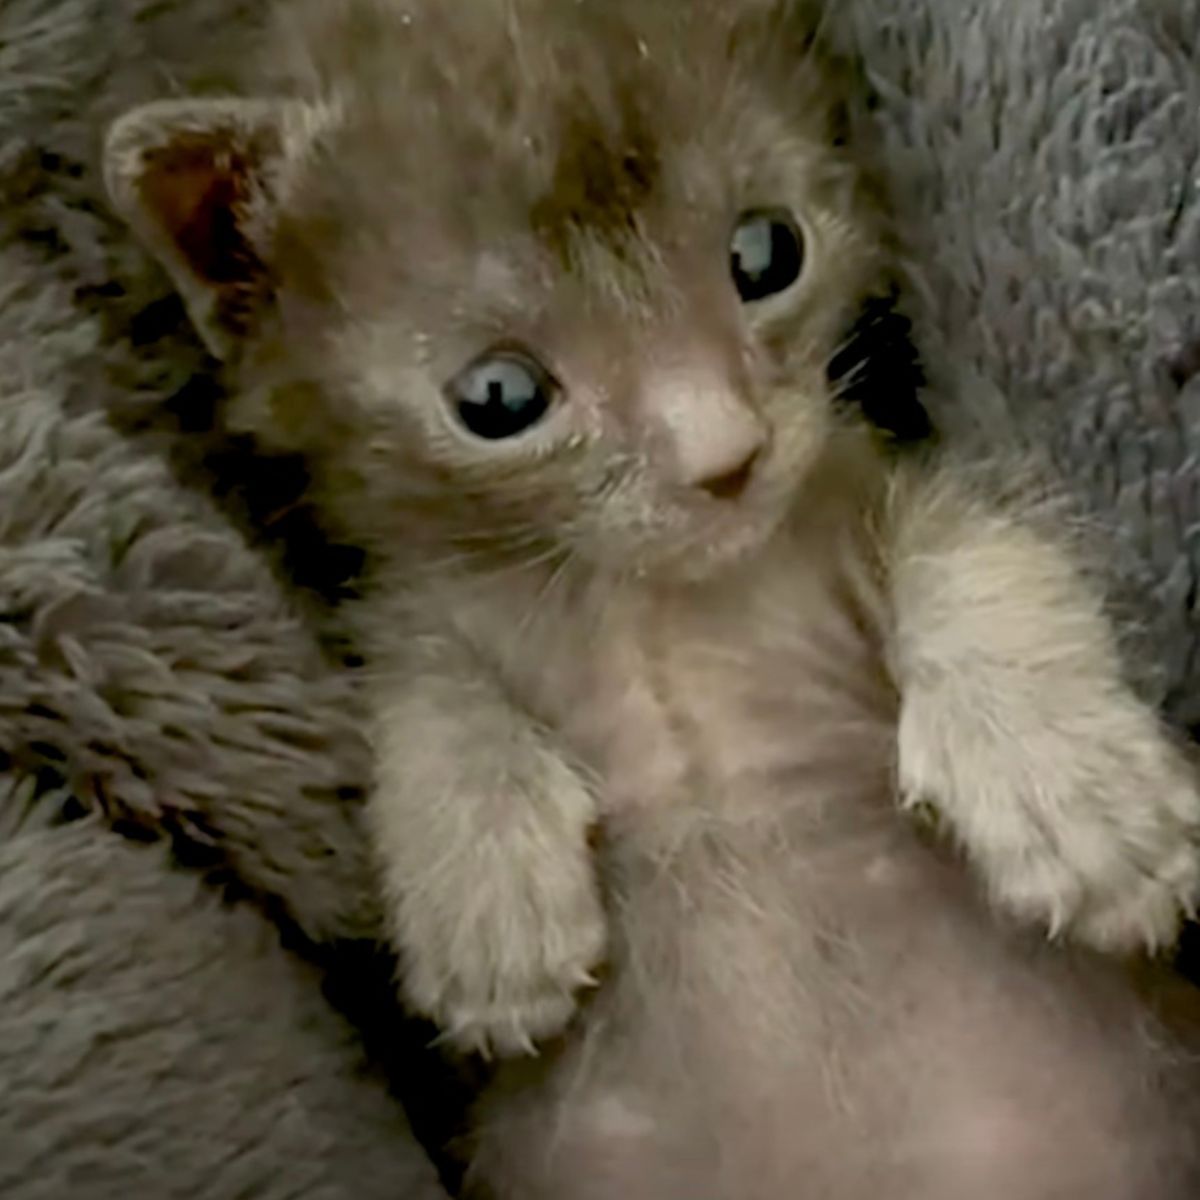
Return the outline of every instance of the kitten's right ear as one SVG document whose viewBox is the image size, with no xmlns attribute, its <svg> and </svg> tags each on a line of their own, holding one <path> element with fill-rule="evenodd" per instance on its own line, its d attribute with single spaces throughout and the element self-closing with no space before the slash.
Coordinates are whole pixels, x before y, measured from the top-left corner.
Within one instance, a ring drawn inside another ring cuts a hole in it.
<svg viewBox="0 0 1200 1200">
<path fill-rule="evenodd" d="M 292 169 L 320 123 L 307 108 L 291 100 L 187 99 L 154 102 L 126 113 L 110 128 L 104 151 L 104 178 L 114 207 L 168 270 L 208 348 L 219 358 L 229 358 L 257 321 L 273 296 L 270 248 L 276 213 Z"/>
</svg>

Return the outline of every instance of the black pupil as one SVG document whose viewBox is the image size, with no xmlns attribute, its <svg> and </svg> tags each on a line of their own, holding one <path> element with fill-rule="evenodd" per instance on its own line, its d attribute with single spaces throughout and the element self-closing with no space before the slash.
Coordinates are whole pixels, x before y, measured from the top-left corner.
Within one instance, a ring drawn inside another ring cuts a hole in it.
<svg viewBox="0 0 1200 1200">
<path fill-rule="evenodd" d="M 479 362 L 468 368 L 453 385 L 457 410 L 466 428 L 478 437 L 490 440 L 500 440 L 517 435 L 537 422 L 548 409 L 550 401 L 550 385 L 543 371 L 534 364 L 515 356 L 498 355 Z"/>
<path fill-rule="evenodd" d="M 731 268 L 736 287 L 743 301 L 752 303 L 783 291 L 799 278 L 803 264 L 804 254 L 802 235 L 789 214 L 781 211 L 749 213 L 741 219 L 734 234 L 731 247 Z"/>
</svg>

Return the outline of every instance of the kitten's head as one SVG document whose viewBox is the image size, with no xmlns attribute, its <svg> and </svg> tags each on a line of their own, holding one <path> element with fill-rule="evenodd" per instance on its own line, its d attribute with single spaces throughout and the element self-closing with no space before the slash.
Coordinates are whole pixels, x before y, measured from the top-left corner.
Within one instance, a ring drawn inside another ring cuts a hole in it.
<svg viewBox="0 0 1200 1200">
<path fill-rule="evenodd" d="M 324 0 L 289 8 L 262 61 L 283 69 L 262 98 L 165 102 L 132 112 L 111 131 L 106 164 L 113 199 L 170 269 L 210 347 L 235 370 L 244 420 L 262 436 L 313 456 L 364 538 L 483 553 L 569 552 L 604 569 L 706 574 L 762 545 L 790 507 L 837 421 L 829 366 L 884 265 L 866 190 L 838 146 L 836 89 L 811 52 L 811 28 L 794 0 L 481 0 Z"/>
</svg>

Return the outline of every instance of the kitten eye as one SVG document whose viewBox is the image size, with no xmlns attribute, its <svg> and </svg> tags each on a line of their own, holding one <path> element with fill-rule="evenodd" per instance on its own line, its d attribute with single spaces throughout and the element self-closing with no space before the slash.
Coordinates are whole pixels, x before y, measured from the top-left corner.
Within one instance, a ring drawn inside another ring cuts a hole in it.
<svg viewBox="0 0 1200 1200">
<path fill-rule="evenodd" d="M 464 427 L 478 438 L 495 441 L 514 437 L 536 424 L 549 409 L 557 386 L 547 371 L 531 357 L 515 351 L 490 352 L 473 362 L 446 386 L 447 396 Z"/>
<path fill-rule="evenodd" d="M 805 251 L 803 234 L 789 212 L 781 208 L 749 211 L 740 217 L 731 241 L 731 273 L 740 296 L 745 303 L 758 301 L 786 290 L 799 278 L 804 264 Z"/>
</svg>

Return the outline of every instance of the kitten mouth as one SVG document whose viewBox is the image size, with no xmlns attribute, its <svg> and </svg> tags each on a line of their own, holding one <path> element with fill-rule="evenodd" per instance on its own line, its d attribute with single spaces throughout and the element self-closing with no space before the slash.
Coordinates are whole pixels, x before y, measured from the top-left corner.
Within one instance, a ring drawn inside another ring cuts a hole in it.
<svg viewBox="0 0 1200 1200">
<path fill-rule="evenodd" d="M 749 484 L 754 471 L 755 460 L 757 456 L 752 456 L 736 469 L 705 483 L 702 489 L 717 501 L 731 501 L 739 499 Z"/>
<path fill-rule="evenodd" d="M 736 569 L 763 552 L 784 522 L 783 507 L 770 504 L 766 496 L 750 496 L 744 491 L 731 499 L 714 499 L 705 505 L 706 512 L 700 514 L 691 534 L 669 557 L 669 570 L 695 583 Z"/>
</svg>

